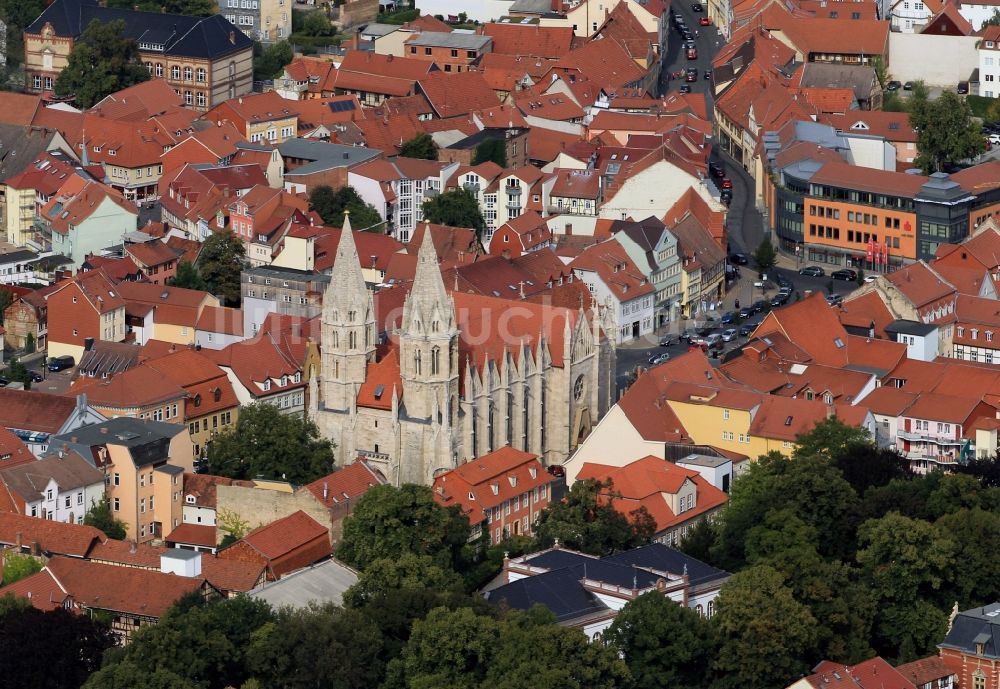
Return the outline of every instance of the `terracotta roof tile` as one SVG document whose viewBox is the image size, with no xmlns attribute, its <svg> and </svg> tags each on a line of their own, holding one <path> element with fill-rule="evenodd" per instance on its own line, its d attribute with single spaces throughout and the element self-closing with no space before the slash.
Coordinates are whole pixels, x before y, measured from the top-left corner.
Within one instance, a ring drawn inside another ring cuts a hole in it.
<svg viewBox="0 0 1000 689">
<path fill-rule="evenodd" d="M 37 543 L 43 551 L 54 554 L 80 558 L 85 557 L 94 543 L 103 542 L 106 538 L 102 532 L 93 527 L 59 522 L 0 511 L 0 543 L 10 546 L 17 544 L 19 535 L 23 546 L 31 546 Z"/>
<path fill-rule="evenodd" d="M 167 536 L 165 540 L 169 543 L 180 544 L 190 544 L 208 547 L 214 547 L 218 544 L 216 527 L 212 525 L 189 523 L 182 523 L 171 531 Z"/>
<path fill-rule="evenodd" d="M 555 479 L 546 472 L 536 455 L 505 446 L 495 451 L 470 460 L 435 478 L 433 485 L 434 499 L 443 506 L 458 505 L 474 525 L 484 520 L 485 513 L 517 495 L 533 490 L 539 486 L 550 484 Z"/>
<path fill-rule="evenodd" d="M 0 471 L 21 465 L 27 463 L 33 463 L 35 458 L 23 441 L 5 427 L 0 426 Z"/>
<path fill-rule="evenodd" d="M 613 292 L 620 301 L 628 301 L 643 295 L 653 293 L 655 289 L 645 276 L 635 265 L 621 244 L 616 241 L 606 241 L 588 247 L 573 260 L 570 265 L 574 270 L 596 273 L 604 284 Z"/>
<path fill-rule="evenodd" d="M 58 433 L 74 411 L 77 401 L 71 398 L 38 392 L 0 388 L 0 425 L 9 429 L 15 429 L 53 434 Z"/>
<path fill-rule="evenodd" d="M 938 656 L 932 656 L 897 666 L 896 671 L 917 687 L 921 687 L 936 680 L 953 676 L 955 672 Z"/>
<path fill-rule="evenodd" d="M 351 464 L 341 468 L 328 475 L 309 484 L 305 487 L 325 506 L 329 508 L 344 502 L 349 503 L 363 495 L 370 487 L 386 483 L 385 479 L 380 473 L 375 471 L 362 459 L 357 459 Z"/>
<path fill-rule="evenodd" d="M 300 510 L 288 516 L 256 529 L 247 534 L 241 541 L 248 544 L 268 560 L 274 560 L 296 549 L 323 535 L 328 535 L 329 529 L 321 524 L 304 512 Z"/>
<path fill-rule="evenodd" d="M 534 24 L 523 25 L 519 24 L 488 23 L 483 26 L 484 33 L 493 39 L 492 53 L 522 56 L 535 56 L 550 59 L 559 58 L 569 52 L 573 45 L 574 33 L 571 27 L 544 27 Z"/>
<path fill-rule="evenodd" d="M 196 506 L 214 509 L 216 505 L 216 488 L 220 485 L 252 488 L 254 485 L 252 481 L 234 479 L 226 477 L 185 472 L 183 489 L 185 496 L 194 496 Z"/>
<path fill-rule="evenodd" d="M 480 73 L 472 71 L 453 73 L 438 71 L 422 77 L 419 82 L 420 89 L 431 104 L 439 118 L 447 118 L 493 107 L 500 103 L 493 90 Z"/>
<path fill-rule="evenodd" d="M 806 677 L 805 681 L 816 689 L 914 689 L 914 685 L 879 656 L 852 666 L 848 666 L 830 661 L 823 661 L 814 668 L 814 674 Z"/>
</svg>

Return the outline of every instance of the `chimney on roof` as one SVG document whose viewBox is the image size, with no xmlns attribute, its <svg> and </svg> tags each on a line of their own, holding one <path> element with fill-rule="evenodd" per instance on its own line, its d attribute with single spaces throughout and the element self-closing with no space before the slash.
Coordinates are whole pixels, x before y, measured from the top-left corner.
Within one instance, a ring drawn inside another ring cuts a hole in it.
<svg viewBox="0 0 1000 689">
<path fill-rule="evenodd" d="M 230 31 L 229 34 L 229 40 L 231 44 L 235 45 L 236 40 L 235 31 Z"/>
<path fill-rule="evenodd" d="M 389 63 L 390 63 L 393 61 L 394 57 L 394 55 L 390 54 L 387 56 L 386 62 Z"/>
<path fill-rule="evenodd" d="M 323 498 L 325 502 L 328 498 L 329 491 L 327 482 L 323 482 Z"/>
</svg>

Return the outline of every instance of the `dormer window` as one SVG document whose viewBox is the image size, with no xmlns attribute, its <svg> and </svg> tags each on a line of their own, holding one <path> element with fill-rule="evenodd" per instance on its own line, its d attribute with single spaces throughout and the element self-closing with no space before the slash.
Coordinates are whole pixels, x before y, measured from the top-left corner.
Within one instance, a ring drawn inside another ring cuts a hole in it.
<svg viewBox="0 0 1000 689">
<path fill-rule="evenodd" d="M 186 497 L 186 501 L 188 504 L 192 504 L 192 505 L 196 503 L 196 499 L 195 496 L 191 495 L 187 495 Z"/>
<path fill-rule="evenodd" d="M 517 479 L 516 476 L 508 476 L 508 479 L 510 483 L 511 487 L 516 487 L 517 483 Z"/>
<path fill-rule="evenodd" d="M 499 484 L 491 484 L 491 490 L 493 494 L 494 495 L 498 495 L 499 491 Z"/>
<path fill-rule="evenodd" d="M 475 499 L 475 495 L 471 490 L 468 494 L 468 498 L 470 501 L 474 501 Z"/>
<path fill-rule="evenodd" d="M 301 383 L 301 376 L 302 376 L 301 372 L 296 372 L 294 376 L 294 382 L 297 383 Z"/>
<path fill-rule="evenodd" d="M 266 391 L 270 391 L 271 387 L 271 381 L 272 380 L 268 379 L 263 382 L 263 390 Z"/>
<path fill-rule="evenodd" d="M 281 379 L 281 385 L 282 387 L 287 386 L 288 379 L 287 375 L 283 375 Z"/>
<path fill-rule="evenodd" d="M 529 474 L 532 480 L 537 478 L 537 469 L 534 467 L 530 467 L 529 470 Z"/>
</svg>

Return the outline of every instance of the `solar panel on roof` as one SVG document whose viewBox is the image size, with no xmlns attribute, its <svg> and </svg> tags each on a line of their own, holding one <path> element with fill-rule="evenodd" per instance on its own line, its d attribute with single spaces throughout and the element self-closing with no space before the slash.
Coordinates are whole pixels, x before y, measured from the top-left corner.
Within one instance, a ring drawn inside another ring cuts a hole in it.
<svg viewBox="0 0 1000 689">
<path fill-rule="evenodd" d="M 343 112 L 356 110 L 354 100 L 345 100 L 343 101 L 338 101 L 329 103 L 329 106 L 332 112 Z"/>
</svg>

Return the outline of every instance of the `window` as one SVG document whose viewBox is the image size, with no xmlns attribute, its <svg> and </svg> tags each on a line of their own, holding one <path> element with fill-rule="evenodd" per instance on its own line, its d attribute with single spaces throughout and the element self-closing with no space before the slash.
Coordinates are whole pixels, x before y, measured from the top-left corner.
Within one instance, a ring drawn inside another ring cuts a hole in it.
<svg viewBox="0 0 1000 689">
<path fill-rule="evenodd" d="M 203 68 L 198 68 L 196 71 L 196 81 L 201 82 L 206 82 L 206 70 Z"/>
<path fill-rule="evenodd" d="M 116 486 L 120 485 L 120 475 L 117 471 L 113 475 L 113 484 Z"/>
<path fill-rule="evenodd" d="M 725 420 L 729 420 L 730 418 L 730 410 L 724 408 L 723 413 L 723 419 Z"/>
<path fill-rule="evenodd" d="M 973 674 L 973 689 L 986 689 L 986 678 L 985 674 L 981 669 L 977 669 Z M 977 652 L 978 650 L 981 645 L 977 645 Z"/>
<path fill-rule="evenodd" d="M 184 93 L 184 99 L 185 105 L 191 105 L 193 101 L 193 95 L 191 91 L 187 90 Z"/>
<path fill-rule="evenodd" d="M 120 510 L 120 498 L 116 497 L 114 498 L 113 499 L 113 511 L 117 512 L 118 511 Z"/>
<path fill-rule="evenodd" d="M 174 80 L 180 80 L 180 66 L 175 65 L 171 67 L 171 78 Z"/>
<path fill-rule="evenodd" d="M 84 500 L 84 496 L 82 492 L 78 492 L 76 498 L 77 496 L 77 505 L 82 505 Z"/>
</svg>

